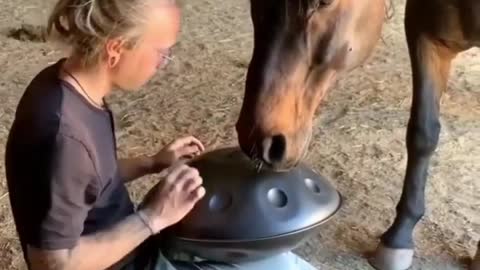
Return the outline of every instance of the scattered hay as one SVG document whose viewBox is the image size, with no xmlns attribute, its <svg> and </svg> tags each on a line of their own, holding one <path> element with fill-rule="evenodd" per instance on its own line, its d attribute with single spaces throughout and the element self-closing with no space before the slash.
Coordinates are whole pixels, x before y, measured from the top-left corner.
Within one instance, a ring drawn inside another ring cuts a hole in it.
<svg viewBox="0 0 480 270">
<path fill-rule="evenodd" d="M 34 25 L 26 24 L 22 24 L 21 27 L 17 28 L 10 29 L 6 35 L 9 38 L 25 42 L 45 42 L 47 41 L 47 37 L 46 28 L 43 26 Z"/>
</svg>

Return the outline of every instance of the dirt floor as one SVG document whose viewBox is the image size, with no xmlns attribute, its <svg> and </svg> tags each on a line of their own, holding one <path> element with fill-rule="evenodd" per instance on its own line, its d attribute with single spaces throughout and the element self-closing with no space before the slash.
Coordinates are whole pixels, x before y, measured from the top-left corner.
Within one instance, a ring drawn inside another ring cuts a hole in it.
<svg viewBox="0 0 480 270">
<path fill-rule="evenodd" d="M 316 121 L 313 141 L 306 161 L 329 178 L 347 199 L 340 213 L 297 251 L 322 269 L 372 269 L 366 262 L 364 253 L 374 249 L 378 241 L 378 237 L 391 223 L 396 203 L 400 195 L 406 160 L 404 137 L 411 96 L 410 73 L 402 22 L 403 18 L 404 0 L 395 0 L 395 16 L 385 27 L 383 38 L 371 59 L 363 66 L 342 79 L 329 94 Z M 181 40 L 175 50 L 176 60 L 164 74 L 160 74 L 144 89 L 136 93 L 118 93 L 110 98 L 117 120 L 117 131 L 121 155 L 151 153 L 176 136 L 192 134 L 198 137 L 210 148 L 236 144 L 234 125 L 242 100 L 244 77 L 251 52 L 252 32 L 247 0 L 196 0 L 185 2 Z M 478 104 L 480 97 L 480 63 L 477 56 L 479 52 L 473 49 L 456 60 L 449 87 L 442 103 L 442 130 L 440 146 L 433 160 L 427 191 L 427 213 L 415 232 L 417 251 L 413 269 L 466 269 L 461 259 L 473 254 L 480 235 L 480 198 L 478 177 L 480 150 L 480 112 Z M 3 149 L 18 99 L 31 78 L 43 67 L 62 55 L 60 51 L 35 36 L 8 34 L 24 25 L 41 26 L 54 0 L 0 0 L 0 147 Z M 2 159 L 0 167 L 0 269 L 24 269 L 23 263 L 10 212 Z M 154 179 L 150 178 L 130 186 L 132 196 L 138 201 Z"/>
</svg>

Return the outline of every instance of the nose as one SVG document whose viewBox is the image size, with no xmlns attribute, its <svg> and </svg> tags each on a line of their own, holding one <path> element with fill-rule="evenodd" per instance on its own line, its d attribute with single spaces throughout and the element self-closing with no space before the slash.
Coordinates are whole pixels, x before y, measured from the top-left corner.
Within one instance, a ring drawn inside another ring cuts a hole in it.
<svg viewBox="0 0 480 270">
<path fill-rule="evenodd" d="M 267 137 L 262 141 L 263 160 L 267 163 L 271 165 L 277 165 L 285 161 L 287 144 L 285 135 L 280 134 L 269 137 Z"/>
</svg>

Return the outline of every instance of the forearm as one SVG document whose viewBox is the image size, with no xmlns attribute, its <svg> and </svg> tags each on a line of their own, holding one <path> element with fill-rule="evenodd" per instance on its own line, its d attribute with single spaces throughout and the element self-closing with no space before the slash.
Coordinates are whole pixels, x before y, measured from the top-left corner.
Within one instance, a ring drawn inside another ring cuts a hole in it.
<svg viewBox="0 0 480 270">
<path fill-rule="evenodd" d="M 115 226 L 110 230 L 98 233 L 81 238 L 78 246 L 71 251 L 70 266 L 65 269 L 76 269 L 80 270 L 87 269 L 104 269 L 119 261 L 125 256 L 131 252 L 151 235 L 149 228 L 145 225 L 137 215 L 133 214 Z"/>
<path fill-rule="evenodd" d="M 140 157 L 121 159 L 118 162 L 119 169 L 121 177 L 124 182 L 128 182 L 132 181 L 149 174 L 153 173 L 157 170 L 158 165 L 156 165 L 152 158 L 147 156 L 142 156 Z"/>
<path fill-rule="evenodd" d="M 98 270 L 107 269 L 121 260 L 131 252 L 151 235 L 151 231 L 135 213 L 110 229 L 89 236 L 81 237 L 76 247 L 71 250 L 49 251 L 35 251 L 30 253 L 31 262 L 34 270 Z"/>
</svg>

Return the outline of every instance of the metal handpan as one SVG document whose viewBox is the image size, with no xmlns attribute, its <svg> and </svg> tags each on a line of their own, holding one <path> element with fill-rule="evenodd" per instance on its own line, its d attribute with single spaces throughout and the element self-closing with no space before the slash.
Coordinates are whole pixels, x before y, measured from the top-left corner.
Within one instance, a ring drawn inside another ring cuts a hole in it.
<svg viewBox="0 0 480 270">
<path fill-rule="evenodd" d="M 233 147 L 215 150 L 204 154 L 190 164 L 199 170 L 206 192 L 205 196 L 183 220 L 168 229 L 169 246 L 206 259 L 233 262 L 259 259 L 293 249 L 299 245 L 319 226 L 335 214 L 341 205 L 341 197 L 335 188 L 323 177 L 302 164 L 288 171 L 278 172 L 266 169 L 258 170 L 239 148 Z"/>
</svg>

